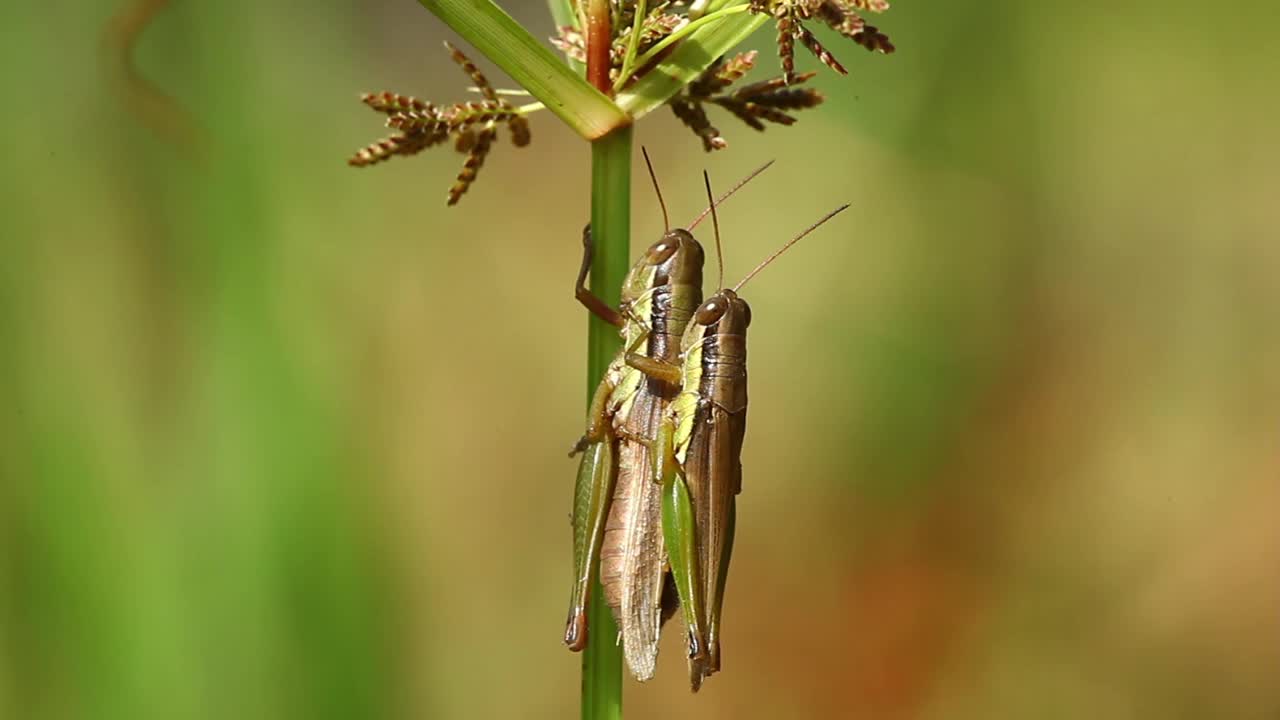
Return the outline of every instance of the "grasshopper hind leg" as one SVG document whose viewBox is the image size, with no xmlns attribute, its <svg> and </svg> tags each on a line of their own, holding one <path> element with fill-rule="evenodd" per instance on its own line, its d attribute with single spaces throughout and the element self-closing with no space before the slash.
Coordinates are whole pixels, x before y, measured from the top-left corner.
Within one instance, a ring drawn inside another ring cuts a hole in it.
<svg viewBox="0 0 1280 720">
<path fill-rule="evenodd" d="M 712 671 L 704 620 L 705 612 L 699 579 L 696 536 L 693 506 L 684 477 L 677 469 L 672 450 L 674 427 L 671 421 L 663 423 L 653 448 L 655 477 L 661 480 L 662 506 L 662 528 L 671 570 L 670 575 L 675 586 L 683 612 L 688 641 L 688 658 L 691 686 L 695 693 L 700 687 L 703 679 L 710 675 Z"/>
<path fill-rule="evenodd" d="M 680 600 L 674 578 L 669 571 L 665 576 L 661 599 L 661 613 L 660 622 L 663 627 L 680 609 Z"/>
<path fill-rule="evenodd" d="M 564 640 L 569 649 L 576 652 L 585 648 L 587 640 L 587 606 L 602 543 L 616 473 L 612 441 L 607 440 L 589 445 L 581 461 L 575 488 L 575 500 L 573 517 L 575 570 Z"/>
<path fill-rule="evenodd" d="M 710 656 L 710 673 L 719 672 L 721 663 L 720 625 L 724 595 L 733 545 L 736 521 L 736 501 L 731 498 L 729 502 L 729 509 L 725 532 L 726 538 L 721 560 L 719 576 L 708 624 L 708 649 Z"/>
</svg>

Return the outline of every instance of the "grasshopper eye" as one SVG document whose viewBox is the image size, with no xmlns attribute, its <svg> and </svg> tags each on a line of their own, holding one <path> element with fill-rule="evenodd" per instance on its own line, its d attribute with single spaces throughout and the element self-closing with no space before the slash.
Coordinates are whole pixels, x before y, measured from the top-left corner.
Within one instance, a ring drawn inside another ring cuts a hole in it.
<svg viewBox="0 0 1280 720">
<path fill-rule="evenodd" d="M 678 248 L 678 242 L 673 239 L 664 238 L 653 245 L 649 248 L 646 254 L 650 264 L 659 264 L 667 260 L 675 253 Z"/>
<path fill-rule="evenodd" d="M 722 298 L 714 297 L 702 304 L 695 313 L 694 319 L 699 325 L 708 326 L 718 321 L 724 314 L 728 305 Z"/>
</svg>

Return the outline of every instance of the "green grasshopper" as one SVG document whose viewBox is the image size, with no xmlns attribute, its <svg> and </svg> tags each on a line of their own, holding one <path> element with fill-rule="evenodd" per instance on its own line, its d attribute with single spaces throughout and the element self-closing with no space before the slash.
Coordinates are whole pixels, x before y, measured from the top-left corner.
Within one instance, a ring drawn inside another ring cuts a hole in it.
<svg viewBox="0 0 1280 720">
<path fill-rule="evenodd" d="M 584 255 L 574 294 L 587 309 L 619 327 L 625 344 L 608 367 L 589 408 L 587 433 L 574 449 L 583 452 L 575 487 L 574 524 L 575 570 L 564 642 L 574 652 L 586 647 L 586 610 L 593 570 L 598 566 L 601 585 L 620 627 L 624 653 L 634 676 L 641 681 L 651 678 L 655 669 L 660 626 L 674 611 L 675 596 L 666 587 L 668 564 L 662 532 L 660 487 L 650 482 L 652 462 L 649 452 L 667 406 L 680 390 L 676 385 L 646 375 L 626 364 L 626 357 L 643 348 L 646 356 L 668 362 L 677 360 L 681 334 L 701 300 L 703 249 L 690 232 L 707 213 L 703 213 L 687 229 L 670 229 L 665 206 L 646 152 L 645 156 L 664 217 L 665 235 L 642 255 L 625 278 L 618 312 L 584 288 L 591 257 L 590 227 L 584 229 Z M 720 202 L 766 168 L 766 163 L 720 198 Z"/>
<path fill-rule="evenodd" d="M 653 477 L 661 487 L 663 536 L 689 639 L 689 666 L 691 686 L 696 693 L 704 679 L 720 669 L 720 619 L 736 521 L 736 496 L 741 490 L 741 450 L 745 433 L 747 402 L 746 332 L 752 318 L 749 306 L 736 292 L 755 275 L 803 237 L 849 206 L 845 205 L 824 216 L 761 263 L 733 288 L 724 288 L 722 263 L 718 291 L 697 308 L 682 337 L 678 365 L 657 358 L 630 354 L 626 362 L 650 377 L 682 388 L 667 408 L 652 447 Z M 712 210 L 718 256 L 721 246 L 714 206 Z M 708 195 L 711 184 L 704 172 Z"/>
</svg>

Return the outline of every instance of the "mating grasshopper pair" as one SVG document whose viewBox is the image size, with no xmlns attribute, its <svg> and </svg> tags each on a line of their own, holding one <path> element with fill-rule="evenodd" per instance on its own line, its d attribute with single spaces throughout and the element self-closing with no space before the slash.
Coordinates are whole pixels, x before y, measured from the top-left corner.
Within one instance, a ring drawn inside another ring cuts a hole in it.
<svg viewBox="0 0 1280 720">
<path fill-rule="evenodd" d="M 608 367 L 590 405 L 586 433 L 573 451 L 583 453 L 576 484 L 573 516 L 575 571 L 564 643 L 573 651 L 586 647 L 586 608 L 594 569 L 598 566 L 601 587 L 620 627 L 624 654 L 634 676 L 643 682 L 655 674 L 660 627 L 680 605 L 688 638 L 690 683 L 694 691 L 720 667 L 720 616 L 734 533 L 736 495 L 741 491 L 741 452 L 746 420 L 746 334 L 751 311 L 736 291 L 794 243 L 847 206 L 835 210 L 783 246 L 731 289 L 723 287 L 723 268 L 716 293 L 703 303 L 701 291 L 704 251 L 690 231 L 710 212 L 719 256 L 720 242 L 715 206 L 769 166 L 760 167 L 718 200 L 712 200 L 709 179 L 704 175 L 710 207 L 686 229 L 672 229 L 647 153 L 645 158 L 662 209 L 666 232 L 634 265 L 625 278 L 617 312 L 584 287 L 591 257 L 590 226 L 584 230 L 584 256 L 575 295 L 589 310 L 620 328 L 623 346 Z"/>
</svg>

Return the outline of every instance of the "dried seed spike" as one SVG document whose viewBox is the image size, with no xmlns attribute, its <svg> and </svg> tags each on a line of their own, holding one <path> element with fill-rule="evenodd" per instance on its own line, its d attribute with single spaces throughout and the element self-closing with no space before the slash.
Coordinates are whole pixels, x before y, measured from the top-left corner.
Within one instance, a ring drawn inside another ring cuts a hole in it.
<svg viewBox="0 0 1280 720">
<path fill-rule="evenodd" d="M 749 103 L 728 98 L 716 98 L 711 101 L 714 102 L 727 110 L 740 120 L 753 129 L 758 131 L 762 131 L 766 128 L 757 118 L 753 116 L 749 109 Z"/>
<path fill-rule="evenodd" d="M 816 107 L 826 101 L 825 95 L 821 91 L 811 88 L 800 88 L 796 89 L 789 89 L 784 92 L 777 93 L 775 98 L 770 99 L 771 106 L 788 109 L 803 109 Z"/>
<path fill-rule="evenodd" d="M 760 82 L 742 88 L 731 95 L 733 100 L 782 109 L 801 109 L 814 107 L 822 103 L 825 98 L 819 90 L 798 86 L 813 77 L 815 73 L 809 72 L 798 76 L 792 86 L 783 86 L 780 77 Z"/>
<path fill-rule="evenodd" d="M 753 116 L 774 123 L 789 126 L 796 122 L 796 118 L 780 110 L 770 107 L 749 102 L 745 104 L 745 110 Z"/>
<path fill-rule="evenodd" d="M 651 11 L 641 27 L 641 44 L 656 42 L 672 32 L 684 22 L 685 18 L 679 15 L 665 12 L 666 4 Z"/>
<path fill-rule="evenodd" d="M 794 27 L 798 26 L 798 21 L 793 18 L 788 7 L 781 4 L 775 11 L 776 25 L 778 33 L 777 38 L 778 51 L 783 72 L 782 78 L 784 83 L 789 84 L 795 79 L 794 66 Z"/>
<path fill-rule="evenodd" d="M 387 159 L 396 152 L 396 148 L 403 136 L 392 136 L 375 142 L 359 150 L 347 161 L 350 166 L 357 167 L 363 167 L 379 163 Z"/>
<path fill-rule="evenodd" d="M 778 109 L 789 109 L 794 110 L 812 108 L 822 103 L 825 99 L 821 92 L 811 88 L 802 88 L 793 86 L 751 98 L 747 101 L 755 105 Z"/>
<path fill-rule="evenodd" d="M 392 113 L 388 118 L 387 125 L 406 131 L 435 129 L 435 127 L 443 124 L 439 115 L 433 109 L 429 112 L 411 110 Z"/>
<path fill-rule="evenodd" d="M 445 128 L 437 128 L 436 130 L 428 135 L 428 143 L 423 147 L 429 147 L 433 145 L 445 143 L 449 138 L 449 131 Z"/>
<path fill-rule="evenodd" d="M 694 98 L 705 99 L 726 88 L 738 80 L 753 67 L 755 58 L 759 54 L 755 51 L 749 51 L 735 56 L 727 62 L 723 56 L 719 58 L 710 66 L 692 83 L 687 87 L 687 94 Z"/>
<path fill-rule="evenodd" d="M 448 138 L 448 131 L 439 131 L 437 132 L 429 132 L 413 135 L 414 138 L 421 138 L 414 141 L 417 143 L 413 150 L 400 153 L 404 155 L 414 155 L 429 147 L 445 142 Z"/>
<path fill-rule="evenodd" d="M 719 74 L 724 62 L 724 57 L 719 57 L 712 64 L 691 83 L 687 87 L 686 93 L 693 98 L 707 98 L 728 85 L 719 78 Z"/>
<path fill-rule="evenodd" d="M 754 130 L 763 131 L 767 122 L 785 125 L 795 124 L 797 118 L 785 111 L 814 107 L 823 101 L 823 95 L 814 89 L 788 86 L 786 75 L 747 85 L 733 92 L 717 94 L 749 69 L 758 55 L 754 52 L 739 54 L 727 62 L 721 57 L 679 96 L 669 102 L 674 113 L 700 137 L 707 151 L 726 147 L 727 143 L 717 128 L 711 125 L 704 108 L 705 103 L 718 104 Z M 784 38 L 793 39 L 798 23 L 792 8 L 775 8 L 780 23 L 789 29 Z M 793 72 L 789 80 L 797 86 L 815 77 L 816 73 L 810 72 L 797 75 Z"/>
<path fill-rule="evenodd" d="M 666 3 L 650 12 L 644 21 L 641 27 L 638 45 L 638 53 L 643 53 L 649 49 L 655 44 L 675 31 L 686 20 L 682 16 L 665 12 Z M 617 39 L 621 41 L 629 42 L 629 30 Z M 625 42 L 623 48 L 625 56 Z"/>
<path fill-rule="evenodd" d="M 423 134 L 401 134 L 384 138 L 361 149 L 348 160 L 348 164 L 355 167 L 364 167 L 382 162 L 394 155 L 408 155 L 415 154 L 431 144 L 427 135 Z"/>
<path fill-rule="evenodd" d="M 412 97 L 385 91 L 378 93 L 366 93 L 361 96 L 362 101 L 376 111 L 389 114 L 408 111 L 426 112 L 433 109 L 431 104 Z"/>
<path fill-rule="evenodd" d="M 744 100 L 753 100 L 759 96 L 767 94 L 789 86 L 783 77 L 775 77 L 763 81 L 759 81 L 742 87 L 732 93 L 732 98 Z M 790 85 L 798 85 L 807 81 L 817 74 L 812 71 L 791 77 Z"/>
<path fill-rule="evenodd" d="M 586 59 L 585 44 L 583 36 L 580 32 L 571 26 L 563 26 L 557 28 L 559 35 L 550 38 L 550 42 L 570 59 L 585 63 Z"/>
<path fill-rule="evenodd" d="M 889 3 L 885 0 L 850 0 L 855 7 L 872 12 L 881 13 L 889 9 Z"/>
<path fill-rule="evenodd" d="M 450 51 L 451 57 L 463 70 L 469 76 L 473 83 L 488 100 L 498 101 L 498 97 L 485 77 L 474 63 L 465 55 L 448 41 L 444 41 L 444 45 Z"/>
<path fill-rule="evenodd" d="M 833 29 L 845 36 L 854 39 L 863 32 L 866 25 L 863 19 L 855 15 L 850 15 L 843 18 L 836 24 L 829 23 Z"/>
<path fill-rule="evenodd" d="M 824 22 L 841 34 L 852 39 L 869 51 L 876 51 L 886 54 L 892 53 L 895 49 L 888 36 L 880 32 L 876 27 L 868 25 L 858 14 L 859 9 L 875 12 L 881 12 L 889 7 L 886 2 L 870 2 L 866 0 L 823 0 L 816 12 Z"/>
<path fill-rule="evenodd" d="M 752 50 L 743 53 L 739 53 L 718 69 L 716 77 L 723 82 L 722 87 L 726 87 L 737 81 L 753 68 L 759 51 Z"/>
<path fill-rule="evenodd" d="M 497 132 L 490 126 L 476 133 L 474 143 L 470 149 L 464 164 L 448 194 L 448 205 L 454 205 L 468 189 L 474 181 L 491 147 L 491 143 Z"/>
<path fill-rule="evenodd" d="M 863 29 L 864 21 L 857 13 L 854 5 L 850 4 L 850 0 L 824 0 L 816 10 L 816 15 L 829 26 L 844 36 L 852 38 Z"/>
<path fill-rule="evenodd" d="M 861 31 L 852 37 L 853 39 L 869 51 L 877 51 L 883 54 L 890 54 L 895 51 L 895 47 L 887 36 L 879 31 L 876 27 L 865 24 Z"/>
<path fill-rule="evenodd" d="M 387 115 L 387 124 L 401 133 L 380 140 L 358 151 L 348 162 L 355 167 L 382 163 L 394 155 L 413 155 L 427 148 L 453 139 L 455 148 L 467 157 L 449 193 L 449 205 L 456 204 L 474 181 L 487 156 L 498 133 L 497 124 L 506 122 L 511 133 L 512 143 L 518 147 L 527 145 L 531 138 L 529 123 L 520 110 L 501 97 L 475 65 L 458 49 L 446 42 L 452 58 L 468 75 L 474 86 L 470 91 L 482 93 L 483 100 L 476 102 L 460 102 L 441 109 L 415 98 L 390 92 L 370 93 L 361 96 L 361 100 L 375 110 Z"/>
<path fill-rule="evenodd" d="M 814 16 L 825 0 L 792 0 L 795 10 L 796 17 L 799 19 L 808 19 Z"/>
<path fill-rule="evenodd" d="M 687 126 L 695 132 L 702 141 L 706 151 L 718 150 L 727 147 L 727 143 L 721 135 L 718 129 L 711 125 L 701 104 L 684 100 L 673 100 L 670 104 L 675 115 Z"/>
<path fill-rule="evenodd" d="M 513 145 L 517 147 L 523 147 L 528 145 L 531 140 L 530 126 L 526 118 L 520 115 L 516 115 L 507 121 L 511 136 Z"/>
<path fill-rule="evenodd" d="M 814 35 L 798 21 L 793 28 L 797 39 L 824 64 L 842 75 L 848 74 L 846 70 L 830 52 L 825 49 Z"/>
<path fill-rule="evenodd" d="M 717 98 L 712 101 L 729 111 L 750 127 L 761 132 L 765 129 L 762 121 L 789 126 L 795 123 L 797 118 L 785 112 L 780 108 L 748 101 L 725 98 Z"/>
<path fill-rule="evenodd" d="M 868 50 L 888 54 L 896 50 L 889 38 L 874 27 L 866 24 L 860 15 L 859 11 L 882 12 L 889 8 L 887 0 L 749 0 L 748 8 L 752 13 L 767 14 L 774 18 L 778 33 L 777 42 L 783 73 L 782 77 L 785 85 L 796 81 L 794 66 L 794 46 L 797 41 L 811 51 L 820 61 L 841 74 L 848 72 L 831 52 L 827 51 L 809 29 L 802 24 L 804 20 L 815 17 Z"/>
<path fill-rule="evenodd" d="M 476 131 L 472 129 L 467 129 L 457 134 L 455 141 L 455 151 L 465 154 L 469 152 L 476 146 L 478 135 Z"/>
<path fill-rule="evenodd" d="M 505 102 L 497 101 L 486 101 L 484 102 L 462 102 L 454 104 L 440 113 L 440 120 L 452 130 L 457 131 L 479 122 L 504 122 L 517 114 L 515 108 Z"/>
</svg>

